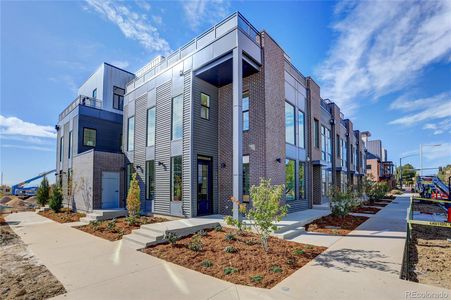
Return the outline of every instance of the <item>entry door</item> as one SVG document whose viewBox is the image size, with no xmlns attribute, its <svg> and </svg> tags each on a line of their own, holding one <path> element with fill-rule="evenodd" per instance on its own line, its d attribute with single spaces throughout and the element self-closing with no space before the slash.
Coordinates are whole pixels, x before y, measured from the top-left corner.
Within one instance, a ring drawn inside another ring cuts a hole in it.
<svg viewBox="0 0 451 300">
<path fill-rule="evenodd" d="M 212 206 L 213 202 L 212 195 L 212 160 L 206 157 L 204 158 L 198 158 L 198 169 L 197 180 L 197 215 L 207 215 L 212 213 Z"/>
<path fill-rule="evenodd" d="M 102 172 L 102 208 L 105 209 L 119 208 L 119 189 L 120 177 L 119 172 Z"/>
</svg>

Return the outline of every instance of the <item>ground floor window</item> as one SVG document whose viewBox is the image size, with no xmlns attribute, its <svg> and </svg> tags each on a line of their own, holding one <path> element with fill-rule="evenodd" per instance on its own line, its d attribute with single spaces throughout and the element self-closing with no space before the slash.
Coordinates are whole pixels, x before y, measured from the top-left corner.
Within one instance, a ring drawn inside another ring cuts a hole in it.
<svg viewBox="0 0 451 300">
<path fill-rule="evenodd" d="M 324 168 L 322 168 L 321 173 L 321 187 L 322 195 L 323 197 L 327 197 L 329 193 L 330 189 L 330 188 L 332 185 L 332 175 L 331 170 L 328 170 Z"/>
<path fill-rule="evenodd" d="M 305 199 L 305 166 L 304 162 L 301 162 L 300 160 L 298 170 L 299 188 L 299 198 L 301 199 Z"/>
<path fill-rule="evenodd" d="M 172 189 L 172 201 L 181 201 L 182 199 L 182 156 L 176 156 L 171 158 L 171 167 Z"/>
<path fill-rule="evenodd" d="M 250 182 L 249 163 L 249 155 L 244 155 L 243 158 L 243 167 L 242 165 L 243 171 L 243 202 L 249 202 L 249 201 L 250 195 L 249 197 L 250 191 Z"/>
<path fill-rule="evenodd" d="M 286 158 L 285 165 L 286 178 L 285 181 L 285 196 L 287 201 L 295 200 L 296 196 L 296 187 L 295 180 L 296 182 L 295 169 L 295 160 L 287 159 Z"/>
<path fill-rule="evenodd" d="M 146 161 L 146 199 L 148 200 L 152 200 L 154 199 L 155 191 L 155 161 L 153 160 L 149 160 L 151 161 Z"/>
</svg>

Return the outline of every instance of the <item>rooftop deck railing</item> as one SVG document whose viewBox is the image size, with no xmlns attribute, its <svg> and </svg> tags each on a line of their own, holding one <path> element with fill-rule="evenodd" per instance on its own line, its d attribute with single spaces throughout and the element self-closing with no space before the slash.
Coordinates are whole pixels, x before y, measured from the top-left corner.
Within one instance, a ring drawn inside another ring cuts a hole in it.
<svg viewBox="0 0 451 300">
<path fill-rule="evenodd" d="M 101 109 L 102 107 L 102 100 L 97 99 L 90 97 L 82 95 L 79 95 L 75 100 L 64 109 L 62 113 L 60 113 L 59 118 L 60 121 L 64 118 L 79 105 L 91 107 Z"/>
<path fill-rule="evenodd" d="M 162 70 L 192 53 L 203 48 L 215 40 L 224 35 L 237 28 L 251 39 L 255 43 L 261 48 L 261 36 L 258 30 L 238 12 L 236 12 L 198 36 L 166 57 L 167 58 L 161 57 L 161 60 L 157 64 L 153 61 L 139 70 L 146 70 L 146 72 L 140 76 L 138 71 L 138 76 L 127 84 L 127 93 L 131 90 L 141 85 L 146 82 L 160 70 Z M 152 64 L 151 67 L 147 65 Z"/>
</svg>

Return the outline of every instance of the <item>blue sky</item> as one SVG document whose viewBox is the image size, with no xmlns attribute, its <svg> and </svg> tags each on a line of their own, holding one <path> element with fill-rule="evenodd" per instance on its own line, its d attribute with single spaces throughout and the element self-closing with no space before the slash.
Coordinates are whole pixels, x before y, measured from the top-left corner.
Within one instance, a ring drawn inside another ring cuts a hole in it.
<svg viewBox="0 0 451 300">
<path fill-rule="evenodd" d="M 391 159 L 397 163 L 400 156 L 413 155 L 403 161 L 419 166 L 418 150 L 420 144 L 442 144 L 442 147 L 424 147 L 424 165 L 430 167 L 451 163 L 451 1 L 402 2 L 398 1 L 375 2 L 313 2 L 227 1 L 223 0 L 201 1 L 114 2 L 90 0 L 86 1 L 32 2 L 1 2 L 0 168 L 4 174 L 4 182 L 11 185 L 55 166 L 55 133 L 53 128 L 61 111 L 75 98 L 77 87 L 104 61 L 132 71 L 137 70 L 156 55 L 165 54 L 181 46 L 229 14 L 238 10 L 258 29 L 268 31 L 288 53 L 292 61 L 304 75 L 313 77 L 321 86 L 321 95 L 338 103 L 346 115 L 353 119 L 355 128 L 371 131 L 373 139 L 382 139 Z"/>
</svg>

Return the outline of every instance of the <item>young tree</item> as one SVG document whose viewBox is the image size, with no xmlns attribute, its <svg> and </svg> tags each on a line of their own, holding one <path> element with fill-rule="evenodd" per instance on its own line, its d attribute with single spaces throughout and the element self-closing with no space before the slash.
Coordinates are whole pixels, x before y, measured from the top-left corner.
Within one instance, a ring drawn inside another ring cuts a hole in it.
<svg viewBox="0 0 451 300">
<path fill-rule="evenodd" d="M 37 201 L 40 206 L 45 206 L 47 203 L 50 197 L 50 188 L 49 183 L 46 177 L 44 176 L 39 187 L 37 191 Z"/>
<path fill-rule="evenodd" d="M 51 198 L 49 202 L 49 206 L 53 211 L 57 213 L 61 210 L 63 203 L 63 196 L 60 188 L 59 187 L 55 187 L 57 188 L 52 189 L 52 194 Z"/>
<path fill-rule="evenodd" d="M 139 183 L 136 177 L 136 173 L 133 173 L 132 178 L 131 182 L 130 180 L 130 185 L 127 197 L 127 209 L 130 217 L 134 218 L 140 215 L 140 190 Z"/>
<path fill-rule="evenodd" d="M 281 205 L 280 201 L 284 192 L 284 185 L 271 185 L 271 180 L 261 178 L 259 186 L 252 186 L 250 190 L 250 197 L 252 200 L 252 208 L 250 208 L 246 214 L 246 218 L 249 220 L 250 224 L 255 230 L 260 237 L 263 248 L 267 252 L 269 251 L 269 247 L 268 243 L 269 235 L 277 229 L 275 223 L 280 221 L 287 213 L 288 209 L 288 205 Z"/>
</svg>

